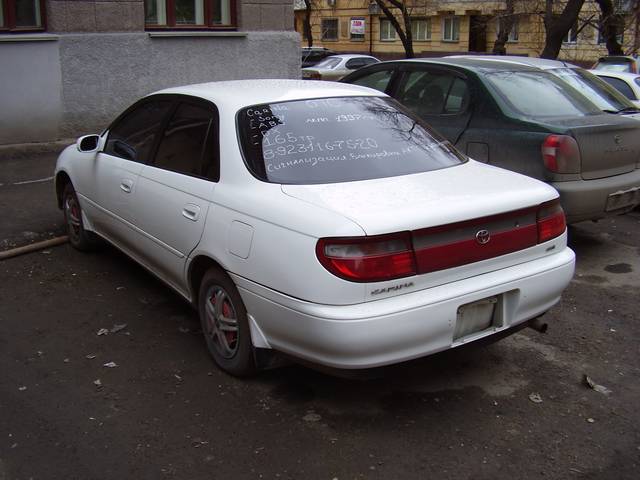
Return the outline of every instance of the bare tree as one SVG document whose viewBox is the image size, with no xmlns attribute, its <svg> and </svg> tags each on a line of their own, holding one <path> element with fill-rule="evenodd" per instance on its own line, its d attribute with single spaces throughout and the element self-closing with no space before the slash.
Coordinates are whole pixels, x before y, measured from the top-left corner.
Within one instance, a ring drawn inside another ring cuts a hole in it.
<svg viewBox="0 0 640 480">
<path fill-rule="evenodd" d="M 541 58 L 556 59 L 562 46 L 563 40 L 571 29 L 576 23 L 585 0 L 568 0 L 561 11 L 558 13 L 559 8 L 555 8 L 558 2 L 553 0 L 546 0 L 546 5 L 544 17 L 544 24 L 546 32 L 544 49 L 541 54 Z"/>
<path fill-rule="evenodd" d="M 624 25 L 620 23 L 621 18 L 619 14 L 615 11 L 612 0 L 595 0 L 599 6 L 601 11 L 601 21 L 599 28 L 605 40 L 608 53 L 611 55 L 623 55 L 624 53 L 621 45 L 618 40 L 618 37 L 622 32 Z"/>
<path fill-rule="evenodd" d="M 506 11 L 498 16 L 499 22 L 499 28 L 496 40 L 493 47 L 492 53 L 496 55 L 506 55 L 506 44 L 509 38 L 509 36 L 514 26 L 516 20 L 515 11 L 515 4 L 516 0 L 506 0 Z"/>
<path fill-rule="evenodd" d="M 414 58 L 415 54 L 413 48 L 413 40 L 410 9 L 408 0 L 375 0 L 375 1 L 396 31 L 404 47 L 406 58 Z M 396 9 L 400 11 L 403 23 L 402 26 L 391 9 Z M 411 2 L 412 5 L 417 2 Z"/>
<path fill-rule="evenodd" d="M 304 0 L 305 6 L 305 14 L 303 24 L 304 35 L 306 36 L 308 47 L 313 47 L 313 39 L 311 23 L 311 18 L 313 6 L 312 0 Z"/>
</svg>

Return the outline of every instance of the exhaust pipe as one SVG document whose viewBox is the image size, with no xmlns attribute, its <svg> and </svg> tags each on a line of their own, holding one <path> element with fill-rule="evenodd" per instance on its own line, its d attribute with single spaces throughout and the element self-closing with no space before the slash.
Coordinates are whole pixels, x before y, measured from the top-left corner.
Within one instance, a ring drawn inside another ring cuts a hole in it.
<svg viewBox="0 0 640 480">
<path fill-rule="evenodd" d="M 546 332 L 548 328 L 548 324 L 541 319 L 541 317 L 537 317 L 529 321 L 528 326 L 529 327 L 539 332 L 540 333 L 546 333 Z"/>
</svg>

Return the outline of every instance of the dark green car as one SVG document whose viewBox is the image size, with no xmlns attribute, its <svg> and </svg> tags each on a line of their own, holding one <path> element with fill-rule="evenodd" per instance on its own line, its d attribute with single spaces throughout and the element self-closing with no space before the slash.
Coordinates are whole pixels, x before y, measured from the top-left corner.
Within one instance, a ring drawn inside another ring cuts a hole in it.
<svg viewBox="0 0 640 480">
<path fill-rule="evenodd" d="M 640 121 L 603 112 L 577 90 L 547 72 L 528 66 L 468 58 L 392 60 L 363 68 L 344 78 L 342 82 L 371 87 L 389 94 L 432 126 L 460 150 L 473 159 L 498 166 L 546 181 L 558 190 L 569 222 L 598 219 L 608 214 L 626 213 L 640 203 Z"/>
</svg>

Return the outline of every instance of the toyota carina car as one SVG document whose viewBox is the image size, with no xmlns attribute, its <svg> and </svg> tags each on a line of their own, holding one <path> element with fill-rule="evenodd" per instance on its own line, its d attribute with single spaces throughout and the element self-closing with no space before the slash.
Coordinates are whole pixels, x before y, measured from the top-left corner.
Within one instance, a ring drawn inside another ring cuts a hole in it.
<svg viewBox="0 0 640 480">
<path fill-rule="evenodd" d="M 198 310 L 207 347 L 218 367 L 234 375 L 252 374 L 270 349 L 328 367 L 358 369 L 405 361 L 510 331 L 543 314 L 555 304 L 574 273 L 574 254 L 567 246 L 565 218 L 555 189 L 533 178 L 470 160 L 393 99 L 373 89 L 336 83 L 287 80 L 254 80 L 201 84 L 169 89 L 144 97 L 121 114 L 101 135 L 86 135 L 60 153 L 55 172 L 56 198 L 65 215 L 71 245 L 82 251 L 94 247 L 98 238 L 106 239 L 164 281 Z"/>
</svg>

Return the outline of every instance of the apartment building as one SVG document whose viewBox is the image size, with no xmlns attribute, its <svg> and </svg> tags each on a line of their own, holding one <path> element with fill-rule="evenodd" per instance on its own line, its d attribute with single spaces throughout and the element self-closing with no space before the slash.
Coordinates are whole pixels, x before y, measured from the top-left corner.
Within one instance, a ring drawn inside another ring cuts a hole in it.
<svg viewBox="0 0 640 480">
<path fill-rule="evenodd" d="M 498 33 L 507 15 L 505 1 L 461 0 L 414 0 L 410 9 L 413 37 L 413 45 L 416 56 L 422 57 L 471 52 L 491 52 Z M 373 0 L 313 0 L 311 21 L 314 45 L 327 47 L 339 52 L 367 53 L 384 58 L 397 58 L 405 56 L 403 46 L 391 23 Z M 538 56 L 544 47 L 545 31 L 543 20 L 545 5 L 544 0 L 516 0 L 513 25 L 506 47 L 508 54 Z M 559 58 L 588 63 L 607 53 L 600 29 L 600 13 L 598 5 L 592 0 L 587 0 L 582 9 L 579 20 L 567 35 Z M 638 31 L 630 0 L 616 0 L 615 4 L 623 32 L 620 38 L 626 51 L 633 51 L 637 45 Z M 303 25 L 305 15 L 304 2 L 295 0 L 295 28 L 303 37 L 303 45 L 307 45 Z M 400 21 L 399 11 L 395 10 Z"/>
</svg>

